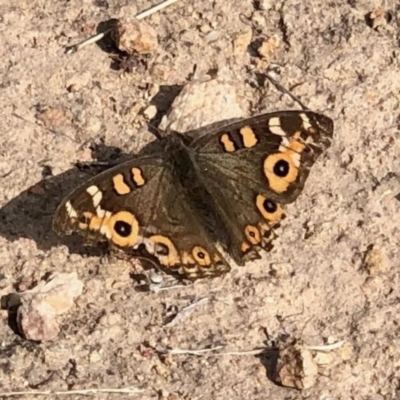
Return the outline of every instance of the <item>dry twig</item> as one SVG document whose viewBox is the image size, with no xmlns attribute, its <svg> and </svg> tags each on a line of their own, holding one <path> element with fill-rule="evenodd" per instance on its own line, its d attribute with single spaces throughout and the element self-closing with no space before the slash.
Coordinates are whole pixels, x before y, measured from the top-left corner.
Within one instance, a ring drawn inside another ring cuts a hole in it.
<svg viewBox="0 0 400 400">
<path fill-rule="evenodd" d="M 177 355 L 181 355 L 185 354 L 201 356 L 202 355 L 212 356 L 216 357 L 230 355 L 235 355 L 239 356 L 244 355 L 256 355 L 264 353 L 269 349 L 268 347 L 258 348 L 249 350 L 239 351 L 233 351 L 223 352 L 212 354 L 206 354 L 213 351 L 219 350 L 225 346 L 215 346 L 217 347 L 206 349 L 190 350 L 177 348 L 173 349 L 163 349 L 158 351 L 169 354 Z M 335 343 L 327 345 L 315 346 L 304 346 L 307 350 L 326 352 L 335 350 L 343 346 L 344 341 L 340 341 Z"/>
<path fill-rule="evenodd" d="M 144 390 L 133 387 L 128 387 L 124 388 L 100 388 L 86 389 L 76 390 L 54 391 L 34 391 L 4 392 L 0 392 L 0 398 L 4 397 L 25 396 L 38 396 L 61 395 L 97 395 L 102 393 L 117 394 L 136 394 L 143 393 Z"/>
<path fill-rule="evenodd" d="M 193 303 L 186 307 L 185 307 L 175 315 L 171 321 L 166 324 L 164 325 L 169 327 L 174 326 L 181 322 L 191 314 L 197 306 L 207 303 L 210 300 L 206 297 L 205 297 Z"/>
</svg>

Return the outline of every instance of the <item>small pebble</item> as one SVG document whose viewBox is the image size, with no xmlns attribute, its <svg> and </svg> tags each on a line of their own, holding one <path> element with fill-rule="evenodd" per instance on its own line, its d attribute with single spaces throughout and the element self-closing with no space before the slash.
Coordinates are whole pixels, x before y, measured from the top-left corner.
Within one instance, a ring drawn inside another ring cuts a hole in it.
<svg viewBox="0 0 400 400">
<path fill-rule="evenodd" d="M 153 53 L 158 46 L 158 40 L 156 31 L 146 22 L 137 20 L 136 18 L 122 18 L 118 20 L 115 28 L 114 39 L 118 49 L 129 54 L 137 53 L 142 55 Z"/>
<path fill-rule="evenodd" d="M 257 50 L 258 54 L 267 61 L 270 62 L 277 49 L 279 48 L 280 44 L 280 40 L 279 36 L 275 35 L 274 35 L 270 37 L 263 40 L 263 41 Z"/>
<path fill-rule="evenodd" d="M 372 244 L 367 250 L 366 255 L 364 261 L 364 267 L 370 275 L 375 275 L 388 269 L 389 261 L 384 251 L 384 250 Z"/>
<path fill-rule="evenodd" d="M 242 31 L 236 34 L 235 38 L 233 40 L 233 52 L 235 56 L 243 56 L 247 51 L 247 49 L 251 42 L 252 38 L 252 30 L 249 26 L 249 28 Z"/>
<path fill-rule="evenodd" d="M 156 115 L 157 114 L 157 110 L 156 106 L 152 105 L 148 106 L 143 112 L 144 116 L 149 120 L 153 119 Z"/>
<path fill-rule="evenodd" d="M 56 317 L 67 312 L 73 305 L 74 299 L 82 293 L 83 287 L 83 283 L 77 279 L 77 273 L 68 273 L 53 274 L 46 282 L 42 281 L 35 287 L 19 294 L 20 298 L 20 306 L 17 311 L 17 322 L 20 332 L 26 339 L 34 341 L 46 341 L 54 339 L 57 335 L 59 331 L 59 326 Z"/>
</svg>

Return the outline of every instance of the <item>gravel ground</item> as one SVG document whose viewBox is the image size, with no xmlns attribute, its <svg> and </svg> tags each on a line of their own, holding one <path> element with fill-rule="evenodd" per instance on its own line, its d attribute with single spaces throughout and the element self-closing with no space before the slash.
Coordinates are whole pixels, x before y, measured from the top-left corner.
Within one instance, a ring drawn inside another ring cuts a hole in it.
<svg viewBox="0 0 400 400">
<path fill-rule="evenodd" d="M 83 397 L 73 390 L 138 387 L 143 393 L 96 393 L 93 397 L 101 399 L 128 398 L 179 400 L 238 399 L 321 399 L 385 400 L 400 399 L 399 279 L 400 157 L 400 33 L 400 6 L 395 0 L 376 2 L 371 0 L 325 1 L 183 0 L 145 19 L 158 35 L 159 43 L 150 55 L 138 57 L 130 72 L 118 71 L 105 44 L 89 46 L 74 54 L 65 54 L 64 48 L 87 37 L 112 18 L 133 16 L 155 3 L 139 0 L 132 7 L 128 1 L 106 0 L 0 2 L 1 53 L 0 112 L 1 153 L 0 158 L 0 296 L 32 287 L 51 272 L 76 273 L 85 286 L 69 312 L 59 317 L 60 331 L 55 339 L 38 343 L 21 338 L 13 328 L 12 315 L 3 309 L 0 330 L 0 399 L 5 393 L 24 391 L 20 398 L 33 398 L 34 391 L 51 391 L 45 398 L 77 399 Z M 137 151 L 154 138 L 147 125 L 157 126 L 185 85 L 203 102 L 195 104 L 188 93 L 175 103 L 172 119 L 186 129 L 229 118 L 299 107 L 266 80 L 267 70 L 311 109 L 325 113 L 336 122 L 333 144 L 314 166 L 301 196 L 289 207 L 273 250 L 258 261 L 218 279 L 200 281 L 192 286 L 158 293 L 137 291 L 131 277 L 132 263 L 106 258 L 99 249 L 82 248 L 80 239 L 59 239 L 51 230 L 52 215 L 61 199 L 88 175 L 74 168 L 75 163 Z M 311 386 L 301 391 L 275 385 L 267 374 L 268 354 L 211 355 L 171 354 L 160 357 L 156 348 L 202 349 L 223 345 L 223 352 L 244 351 L 267 346 L 266 330 L 272 338 L 288 337 L 310 346 L 344 342 L 319 369 Z M 182 322 L 165 323 L 167 315 L 207 296 Z M 208 75 L 216 80 L 212 85 L 202 83 Z M 59 398 L 53 391 L 72 391 Z"/>
</svg>

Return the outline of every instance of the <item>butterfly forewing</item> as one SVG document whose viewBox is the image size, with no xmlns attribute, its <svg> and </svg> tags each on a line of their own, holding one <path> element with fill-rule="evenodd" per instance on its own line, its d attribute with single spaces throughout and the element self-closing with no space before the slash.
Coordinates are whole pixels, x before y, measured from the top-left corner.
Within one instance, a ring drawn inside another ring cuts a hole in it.
<svg viewBox="0 0 400 400">
<path fill-rule="evenodd" d="M 254 248 L 271 248 L 271 243 L 275 236 L 272 230 L 284 217 L 283 206 L 295 200 L 301 192 L 312 165 L 323 151 L 329 147 L 333 133 L 333 123 L 331 119 L 323 115 L 307 111 L 284 111 L 262 115 L 234 123 L 211 134 L 198 138 L 192 145 L 195 150 L 199 175 L 212 194 L 226 224 L 231 227 L 230 231 L 233 237 L 231 248 L 226 249 L 239 262 L 240 256 L 245 259 L 245 255 Z"/>
</svg>

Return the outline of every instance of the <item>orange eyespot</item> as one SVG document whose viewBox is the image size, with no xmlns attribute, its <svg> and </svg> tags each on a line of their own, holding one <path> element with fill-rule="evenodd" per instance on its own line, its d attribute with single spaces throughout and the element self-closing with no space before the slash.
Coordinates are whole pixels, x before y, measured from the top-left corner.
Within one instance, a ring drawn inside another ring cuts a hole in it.
<svg viewBox="0 0 400 400">
<path fill-rule="evenodd" d="M 251 225 L 247 225 L 245 229 L 245 234 L 247 239 L 251 244 L 256 245 L 260 243 L 261 241 L 261 237 L 260 232 L 257 227 Z"/>
<path fill-rule="evenodd" d="M 276 224 L 284 217 L 283 210 L 279 205 L 261 195 L 257 195 L 256 200 L 256 206 L 259 211 L 265 220 L 271 223 L 270 225 Z"/>
<path fill-rule="evenodd" d="M 122 211 L 110 216 L 109 219 L 105 219 L 104 224 L 106 224 L 109 232 L 111 233 L 111 239 L 117 246 L 124 247 L 133 247 L 136 243 L 138 239 L 139 230 L 139 226 L 138 222 L 133 214 L 129 212 L 125 211 Z M 102 229 L 100 227 L 100 232 Z"/>
<path fill-rule="evenodd" d="M 203 266 L 207 266 L 211 265 L 211 259 L 209 254 L 206 250 L 199 246 L 195 246 L 192 251 L 192 254 L 194 259 L 199 265 Z"/>
</svg>

